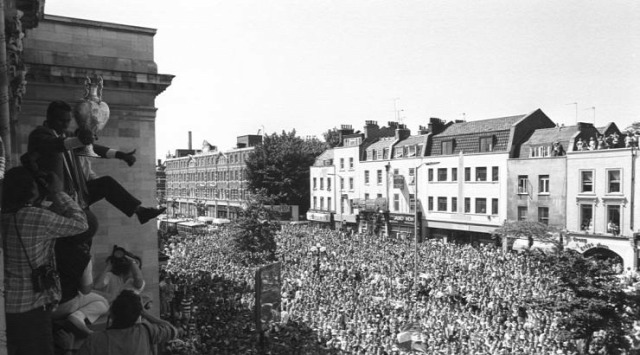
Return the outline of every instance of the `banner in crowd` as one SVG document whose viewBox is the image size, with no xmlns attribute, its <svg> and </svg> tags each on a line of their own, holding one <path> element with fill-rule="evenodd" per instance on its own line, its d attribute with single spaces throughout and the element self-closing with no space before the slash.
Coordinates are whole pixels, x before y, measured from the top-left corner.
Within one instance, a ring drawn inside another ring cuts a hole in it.
<svg viewBox="0 0 640 355">
<path fill-rule="evenodd" d="M 281 270 L 281 263 L 277 262 L 260 268 L 256 270 L 255 281 L 255 315 L 256 329 L 261 330 L 270 322 L 277 322 L 280 320 L 281 304 L 281 289 L 282 285 Z"/>
<path fill-rule="evenodd" d="M 409 352 L 413 352 L 414 351 L 423 353 L 427 353 L 425 341 L 425 335 L 422 333 L 420 325 L 417 323 L 409 323 L 403 326 L 397 336 L 397 344 L 398 348 L 402 349 Z"/>
</svg>

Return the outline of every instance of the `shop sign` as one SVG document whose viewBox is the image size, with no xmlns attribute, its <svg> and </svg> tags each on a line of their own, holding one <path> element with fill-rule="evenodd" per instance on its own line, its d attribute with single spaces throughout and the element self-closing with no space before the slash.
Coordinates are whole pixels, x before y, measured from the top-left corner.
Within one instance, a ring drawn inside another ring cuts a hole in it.
<svg viewBox="0 0 640 355">
<path fill-rule="evenodd" d="M 406 215 L 391 215 L 390 217 L 390 221 L 400 223 L 413 223 L 415 222 L 415 218 L 414 216 Z"/>
<path fill-rule="evenodd" d="M 578 249 L 580 252 L 584 252 L 590 249 L 595 248 L 600 248 L 609 249 L 609 246 L 599 243 L 588 243 L 578 247 Z"/>
<path fill-rule="evenodd" d="M 326 222 L 330 222 L 330 217 L 331 215 L 327 213 L 321 213 L 307 212 L 307 220 L 312 221 Z"/>
</svg>

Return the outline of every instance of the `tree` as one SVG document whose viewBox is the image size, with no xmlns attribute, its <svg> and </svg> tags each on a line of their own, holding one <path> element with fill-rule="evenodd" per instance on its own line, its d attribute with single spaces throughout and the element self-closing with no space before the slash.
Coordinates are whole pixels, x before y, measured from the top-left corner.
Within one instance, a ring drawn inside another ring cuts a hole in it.
<svg viewBox="0 0 640 355">
<path fill-rule="evenodd" d="M 559 322 L 560 336 L 565 339 L 584 339 L 584 347 L 583 352 L 588 352 L 591 344 L 596 340 L 598 349 L 605 349 L 606 354 L 618 354 L 622 353 L 621 349 L 629 349 L 629 342 L 624 338 L 631 328 L 632 320 L 638 309 L 637 298 L 626 294 L 622 289 L 621 284 L 609 262 L 592 258 L 586 258 L 576 251 L 570 250 L 555 255 L 537 256 L 548 265 L 559 282 L 555 286 L 558 292 L 569 292 L 570 297 L 557 299 L 552 303 L 541 304 L 541 306 L 563 314 Z"/>
<path fill-rule="evenodd" d="M 239 217 L 231 226 L 231 237 L 234 249 L 243 259 L 248 260 L 247 255 L 265 255 L 267 260 L 273 260 L 275 257 L 276 247 L 275 234 L 280 228 L 278 222 L 273 219 L 271 212 L 265 205 L 271 205 L 273 200 L 263 194 L 257 194 L 251 196 L 246 202 L 244 208 Z"/>
<path fill-rule="evenodd" d="M 310 193 L 309 184 L 309 168 L 315 163 L 315 158 L 327 149 L 327 145 L 316 138 L 304 139 L 297 136 L 295 130 L 288 132 L 283 131 L 280 135 L 274 133 L 265 137 L 262 144 L 257 146 L 247 159 L 246 163 L 249 186 L 253 192 L 263 190 L 269 196 L 273 197 L 275 204 L 298 205 L 301 213 L 305 213 L 309 206 Z"/>
<path fill-rule="evenodd" d="M 539 222 L 524 220 L 522 221 L 505 221 L 503 225 L 495 230 L 494 233 L 503 237 L 527 238 L 529 244 L 529 248 L 531 248 L 534 241 L 541 241 L 555 244 L 560 250 L 562 246 L 562 243 L 551 235 L 557 233 L 559 229 Z"/>
<path fill-rule="evenodd" d="M 332 148 L 337 146 L 341 143 L 340 140 L 340 133 L 338 129 L 334 127 L 334 128 L 330 129 L 323 133 L 323 137 L 326 143 L 328 144 L 329 148 Z"/>
</svg>

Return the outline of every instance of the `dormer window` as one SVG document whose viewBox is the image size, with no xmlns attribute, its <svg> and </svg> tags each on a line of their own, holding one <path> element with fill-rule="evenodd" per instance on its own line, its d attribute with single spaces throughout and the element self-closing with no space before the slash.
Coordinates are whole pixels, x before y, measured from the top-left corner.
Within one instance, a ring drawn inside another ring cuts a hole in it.
<svg viewBox="0 0 640 355">
<path fill-rule="evenodd" d="M 493 136 L 485 136 L 487 137 L 482 137 L 480 138 L 480 142 L 479 151 L 482 152 L 492 152 L 493 150 Z"/>
<path fill-rule="evenodd" d="M 383 157 L 383 149 L 380 149 L 376 151 L 377 155 L 377 159 L 379 160 L 386 159 L 384 158 Z"/>
<path fill-rule="evenodd" d="M 442 154 L 444 155 L 448 155 L 453 154 L 454 139 L 451 139 L 449 140 L 442 141 Z"/>
<path fill-rule="evenodd" d="M 414 146 L 409 146 L 408 148 L 408 152 L 407 156 L 410 157 L 415 157 L 416 155 L 416 147 Z"/>
<path fill-rule="evenodd" d="M 402 147 L 398 147 L 396 148 L 395 149 L 395 158 L 399 158 L 403 157 L 403 149 Z"/>
</svg>

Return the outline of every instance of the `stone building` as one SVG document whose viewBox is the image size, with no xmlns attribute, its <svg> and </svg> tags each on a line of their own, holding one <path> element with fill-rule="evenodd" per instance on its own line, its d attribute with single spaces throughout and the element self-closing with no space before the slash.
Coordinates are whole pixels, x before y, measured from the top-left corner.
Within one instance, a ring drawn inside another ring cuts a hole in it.
<svg viewBox="0 0 640 355">
<path fill-rule="evenodd" d="M 154 29 L 55 16 L 44 15 L 44 1 L 23 1 L 5 2 L 5 18 L 10 21 L 7 27 L 9 36 L 7 45 L 10 68 L 9 86 L 0 86 L 9 92 L 9 116 L 5 115 L 0 104 L 0 130 L 9 167 L 15 166 L 20 155 L 26 151 L 28 134 L 35 127 L 44 122 L 47 105 L 54 100 L 64 100 L 73 105 L 83 98 L 85 77 L 101 76 L 104 80 L 103 100 L 108 103 L 111 112 L 109 122 L 99 134 L 99 143 L 124 151 L 136 149 L 137 163 L 131 167 L 118 160 L 95 159 L 92 166 L 99 175 L 111 175 L 146 205 L 155 206 L 155 119 L 156 115 L 155 98 L 171 84 L 173 75 L 159 74 L 154 58 Z M 158 258 L 156 224 L 152 222 L 141 226 L 135 218 L 128 218 L 104 201 L 92 206 L 100 224 L 92 249 L 96 264 L 95 273 L 100 272 L 115 243 L 142 257 L 147 291 L 158 305 Z"/>
</svg>

